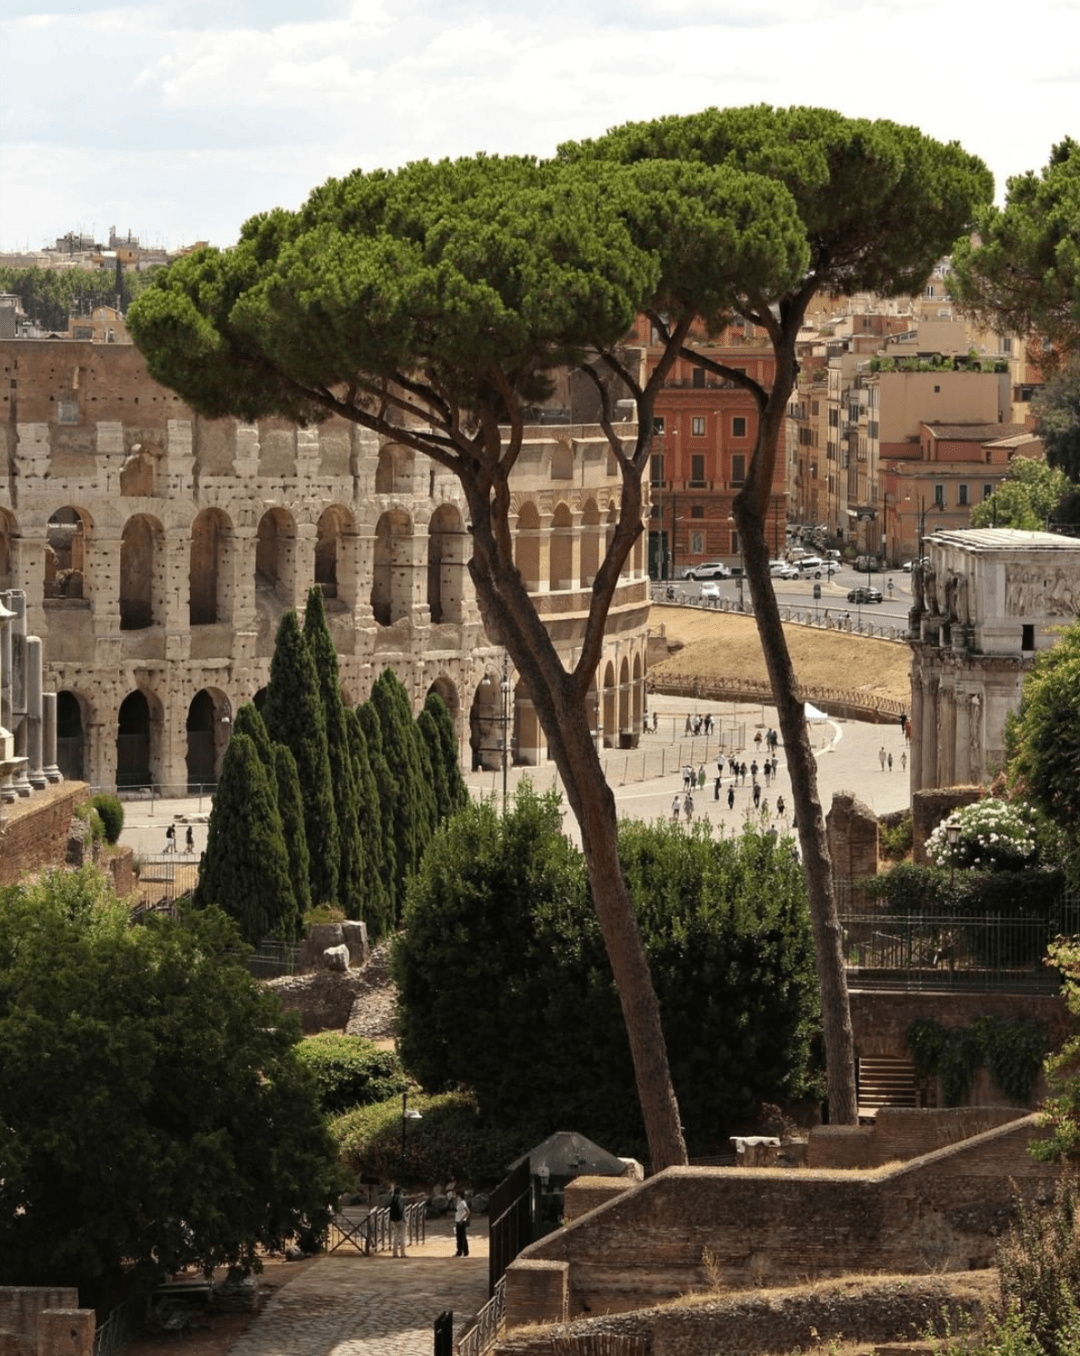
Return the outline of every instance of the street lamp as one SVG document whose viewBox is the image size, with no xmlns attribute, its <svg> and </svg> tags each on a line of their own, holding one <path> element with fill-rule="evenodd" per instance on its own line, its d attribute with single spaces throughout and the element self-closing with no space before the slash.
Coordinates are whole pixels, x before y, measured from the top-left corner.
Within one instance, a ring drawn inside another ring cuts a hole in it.
<svg viewBox="0 0 1080 1356">
<path fill-rule="evenodd" d="M 961 836 L 962 827 L 958 819 L 951 817 L 946 824 L 946 837 L 950 851 L 950 889 L 953 885 L 955 869 L 955 851 Z"/>
<path fill-rule="evenodd" d="M 402 1116 L 402 1131 L 399 1185 L 404 1185 L 405 1168 L 406 1136 L 407 1124 L 411 1121 L 415 1122 L 422 1119 L 422 1113 L 414 1108 L 408 1108 L 408 1091 L 403 1093 Z"/>
</svg>

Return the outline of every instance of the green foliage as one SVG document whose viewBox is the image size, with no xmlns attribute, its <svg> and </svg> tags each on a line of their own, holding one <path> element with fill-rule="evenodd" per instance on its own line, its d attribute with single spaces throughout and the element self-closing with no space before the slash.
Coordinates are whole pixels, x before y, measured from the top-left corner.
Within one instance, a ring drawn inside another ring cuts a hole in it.
<svg viewBox="0 0 1080 1356">
<path fill-rule="evenodd" d="M 253 740 L 260 761 L 269 772 L 274 764 L 272 744 L 263 718 L 253 703 L 244 703 L 237 712 L 233 724 L 232 734 L 243 733 Z"/>
<path fill-rule="evenodd" d="M 985 871 L 1017 871 L 1037 864 L 1037 838 L 1033 812 L 1021 802 L 1011 802 L 988 796 L 981 800 L 958 809 L 945 821 L 940 822 L 928 837 L 926 844 L 927 855 L 936 866 L 963 869 L 978 867 Z M 954 847 L 948 840 L 948 823 L 959 825 L 959 837 Z"/>
<path fill-rule="evenodd" d="M 1080 520 L 1080 510 L 1075 503 L 1075 495 L 1080 479 L 1080 357 L 1049 381 L 1032 401 L 1032 410 L 1036 418 L 1036 431 L 1044 442 L 1048 464 L 1064 472 L 1070 479 L 1073 498 L 1060 508 L 1057 517 L 1074 527 Z"/>
<path fill-rule="evenodd" d="M 999 1249 L 998 1262 L 1002 1306 L 1006 1314 L 1015 1317 L 1034 1344 L 1032 1349 L 1048 1356 L 1075 1356 L 1080 1349 L 1080 1191 L 1075 1177 L 1062 1176 L 1056 1185 L 1053 1203 L 1044 1207 L 1019 1201 L 1017 1222 Z"/>
<path fill-rule="evenodd" d="M 913 828 L 910 810 L 905 812 L 896 825 L 881 824 L 879 831 L 879 842 L 881 853 L 884 858 L 896 861 L 903 861 L 911 850 L 913 841 Z"/>
<path fill-rule="evenodd" d="M 1074 1034 L 1046 1059 L 1045 1069 L 1051 1093 L 1041 1109 L 1040 1123 L 1049 1132 L 1045 1139 L 1033 1142 L 1030 1150 L 1036 1158 L 1046 1161 L 1065 1159 L 1080 1161 L 1080 1035 Z M 1060 938 L 1049 950 L 1047 963 L 1061 971 L 1063 995 L 1070 1012 L 1080 1018 L 1080 939 Z"/>
<path fill-rule="evenodd" d="M 991 327 L 1038 335 L 1051 342 L 1064 360 L 1080 356 L 1080 144 L 1069 136 L 1053 148 L 1048 165 L 1038 175 L 1031 171 L 1008 180 L 1005 208 L 985 206 L 977 223 L 977 241 L 959 241 L 952 257 L 954 294 L 968 312 Z"/>
<path fill-rule="evenodd" d="M 209 821 L 207 846 L 202 858 L 193 902 L 201 909 L 214 904 L 235 920 L 244 939 L 254 945 L 270 934 L 290 941 L 296 936 L 300 917 L 289 873 L 289 862 L 275 788 L 258 756 L 252 739 L 243 733 L 234 734 L 227 747 Z"/>
<path fill-rule="evenodd" d="M 1054 647 L 1037 655 L 1033 670 L 1026 676 L 1019 712 L 1006 720 L 1007 777 L 1011 788 L 1040 809 L 1064 831 L 1071 872 L 1080 876 L 1080 671 L 1080 620 L 1065 629 Z"/>
<path fill-rule="evenodd" d="M 421 1112 L 422 1120 L 407 1123 L 404 1182 L 458 1181 L 486 1187 L 494 1186 L 505 1177 L 509 1164 L 536 1143 L 535 1126 L 510 1126 L 501 1114 L 496 1120 L 483 1117 L 472 1094 L 456 1091 L 434 1096 L 410 1094 L 409 1106 Z M 376 1177 L 383 1181 L 398 1181 L 401 1174 L 402 1106 L 400 1098 L 345 1113 L 331 1121 L 331 1132 L 338 1142 L 340 1155 L 353 1173 Z"/>
<path fill-rule="evenodd" d="M 337 901 L 340 852 L 329 757 L 325 716 L 314 659 L 301 633 L 295 611 L 288 610 L 279 624 L 266 699 L 262 714 L 270 739 L 289 748 L 296 761 L 303 801 L 305 832 L 309 855 L 309 875 L 312 900 L 316 902 Z"/>
<path fill-rule="evenodd" d="M 271 744 L 267 741 L 271 756 L 271 776 L 281 823 L 282 834 L 288 858 L 289 877 L 296 904 L 296 911 L 301 921 L 297 934 L 303 932 L 303 922 L 311 911 L 312 903 L 310 891 L 310 856 L 307 844 L 303 798 L 296 763 L 291 751 L 282 744 Z"/>
<path fill-rule="evenodd" d="M 123 828 L 124 820 L 124 811 L 122 802 L 115 795 L 100 793 L 92 797 L 91 803 L 98 815 L 103 826 L 105 839 L 111 845 L 117 843 Z"/>
<path fill-rule="evenodd" d="M 106 840 L 106 829 L 105 824 L 92 802 L 85 802 L 75 806 L 74 816 L 86 824 L 90 833 L 92 841 L 99 844 Z"/>
<path fill-rule="evenodd" d="M 384 931 L 395 926 L 404 906 L 405 883 L 397 869 L 398 853 L 394 812 L 394 795 L 387 793 L 394 783 L 384 752 L 381 723 L 372 702 L 366 701 L 355 710 L 356 728 L 363 742 L 374 800 L 365 795 L 361 801 L 361 814 L 367 816 L 369 840 L 377 842 L 377 858 L 382 864 L 381 877 L 385 892 L 386 914 Z M 355 732 L 350 728 L 350 739 L 359 750 L 360 745 Z"/>
<path fill-rule="evenodd" d="M 358 713 L 347 709 L 344 714 L 344 727 L 350 754 L 356 791 L 357 830 L 361 838 L 370 874 L 365 884 L 367 901 L 364 915 L 371 939 L 379 939 L 394 925 L 393 890 L 391 840 L 388 836 L 388 825 L 384 822 L 379 787 L 369 758 L 368 745 Z"/>
<path fill-rule="evenodd" d="M 8 1284 L 80 1286 L 82 1302 L 92 1304 L 124 1270 L 137 1282 L 152 1285 L 183 1266 L 256 1268 L 258 1248 L 277 1247 L 303 1227 L 321 1230 L 341 1180 L 310 1077 L 296 1060 L 297 1024 L 282 1014 L 277 997 L 252 980 L 237 949 L 236 929 L 217 910 L 189 911 L 179 920 L 158 917 L 131 928 L 126 906 L 111 897 L 101 876 L 86 870 L 0 891 L 0 1040 L 5 1062 L 0 1087 L 0 1248 Z"/>
<path fill-rule="evenodd" d="M 51 269 L 0 267 L 0 291 L 18 295 L 27 314 L 44 330 L 67 332 L 71 313 L 87 314 L 95 307 L 105 305 L 114 307 L 117 303 L 116 277 L 112 270 L 94 270 L 82 268 L 56 270 Z M 121 276 L 120 309 L 124 309 L 141 286 L 139 275 L 123 272 Z"/>
<path fill-rule="evenodd" d="M 449 815 L 462 808 L 468 800 L 468 791 L 461 773 L 457 740 L 451 715 L 444 702 L 437 692 L 430 691 L 417 721 L 418 729 L 426 747 L 432 771 L 432 782 L 436 798 L 436 822 L 440 822 Z"/>
<path fill-rule="evenodd" d="M 534 1139 L 567 1124 L 608 1142 L 636 1142 L 641 1132 L 626 1036 L 579 854 L 562 835 L 560 802 L 554 794 L 538 796 L 525 782 L 504 819 L 490 802 L 469 805 L 440 829 L 409 892 L 404 934 L 396 941 L 392 963 L 400 994 L 399 1036 L 405 1066 L 430 1090 L 466 1084 L 475 1090 L 481 1109 L 516 1123 L 532 1123 Z M 791 1100 L 805 1092 L 816 1013 L 816 984 L 801 873 L 790 848 L 752 829 L 737 839 L 713 841 L 703 829 L 689 835 L 668 825 L 623 824 L 619 852 L 633 897 L 660 1006 L 680 1106 L 689 1136 L 714 1145 L 732 1125 L 751 1116 L 762 1100 Z"/>
<path fill-rule="evenodd" d="M 1041 460 L 1016 456 L 1010 464 L 1005 477 L 987 499 L 974 506 L 971 512 L 971 525 L 978 528 L 999 527 L 1031 531 L 1044 530 L 1050 521 L 1056 521 L 1059 508 L 1077 488 L 1064 471 Z"/>
<path fill-rule="evenodd" d="M 1020 1017 L 1001 1019 L 987 1014 L 976 1018 L 969 1027 L 944 1027 L 932 1018 L 917 1018 L 908 1029 L 907 1042 L 920 1077 L 939 1077 L 946 1106 L 959 1106 L 967 1099 L 977 1070 L 985 1065 L 997 1086 L 1014 1106 L 1028 1106 L 1046 1047 L 1046 1032 L 1038 1024 Z"/>
<path fill-rule="evenodd" d="M 337 1114 L 358 1106 L 382 1102 L 403 1092 L 408 1087 L 398 1057 L 393 1052 L 379 1050 L 370 1040 L 335 1032 L 324 1032 L 304 1039 L 297 1048 L 298 1059 L 311 1073 L 318 1087 L 320 1104 L 325 1112 Z"/>
</svg>

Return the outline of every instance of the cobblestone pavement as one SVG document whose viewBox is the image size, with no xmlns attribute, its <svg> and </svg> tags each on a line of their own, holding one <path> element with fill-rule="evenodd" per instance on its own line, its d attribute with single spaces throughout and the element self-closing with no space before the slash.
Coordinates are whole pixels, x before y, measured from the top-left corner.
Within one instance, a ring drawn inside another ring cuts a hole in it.
<svg viewBox="0 0 1080 1356">
<path fill-rule="evenodd" d="M 368 1258 L 354 1254 L 323 1256 L 278 1291 L 230 1351 L 229 1356 L 431 1356 L 434 1320 L 445 1308 L 453 1311 L 455 1341 L 473 1316 L 488 1301 L 486 1220 L 470 1231 L 470 1258 L 455 1258 L 452 1224 L 429 1221 L 427 1241 L 400 1260 L 383 1253 Z"/>
</svg>

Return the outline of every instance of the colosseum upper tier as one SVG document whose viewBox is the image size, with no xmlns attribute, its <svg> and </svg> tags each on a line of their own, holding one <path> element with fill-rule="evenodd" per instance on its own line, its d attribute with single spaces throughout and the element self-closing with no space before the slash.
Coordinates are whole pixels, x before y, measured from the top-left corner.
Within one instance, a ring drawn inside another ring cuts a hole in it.
<svg viewBox="0 0 1080 1356">
<path fill-rule="evenodd" d="M 45 685 L 57 694 L 58 761 L 64 774 L 103 788 L 151 785 L 170 795 L 215 782 L 235 709 L 266 686 L 279 617 L 289 608 L 302 609 L 310 586 L 321 587 L 339 657 L 343 696 L 352 705 L 364 699 L 382 668 L 394 668 L 418 711 L 429 691 L 438 691 L 452 712 L 465 764 L 494 768 L 502 761 L 504 654 L 485 632 L 466 566 L 471 549 L 463 495 L 454 476 L 424 457 L 339 419 L 306 430 L 275 419 L 253 425 L 203 418 L 150 378 L 135 347 L 63 339 L 2 341 L 4 445 L 0 466 L 0 588 L 26 592 L 26 632 L 44 640 Z M 516 560 L 564 663 L 576 660 L 595 576 L 618 512 L 620 478 L 604 435 L 596 426 L 557 424 L 531 428 L 512 482 Z M 592 703 L 600 736 L 608 744 L 635 740 L 643 718 L 649 593 L 640 537 L 615 595 Z M 540 763 L 547 749 L 525 687 L 510 666 L 507 729 L 514 762 Z"/>
</svg>

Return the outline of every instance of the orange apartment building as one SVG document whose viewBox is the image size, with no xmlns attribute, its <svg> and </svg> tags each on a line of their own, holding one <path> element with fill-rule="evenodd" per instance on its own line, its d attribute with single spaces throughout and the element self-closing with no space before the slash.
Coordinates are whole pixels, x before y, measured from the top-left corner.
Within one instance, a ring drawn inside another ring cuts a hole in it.
<svg viewBox="0 0 1080 1356">
<path fill-rule="evenodd" d="M 716 560 L 739 564 L 741 549 L 732 514 L 733 500 L 744 484 L 757 434 L 757 407 L 751 394 L 733 381 L 721 379 L 688 360 L 678 360 L 655 403 L 655 431 L 650 471 L 649 572 L 653 579 L 675 579 L 695 564 Z M 736 322 L 714 340 L 694 341 L 692 345 L 720 364 L 742 370 L 768 390 L 776 368 L 771 347 L 764 330 Z M 778 555 L 785 541 L 785 466 L 782 431 L 767 522 L 769 549 Z M 646 319 L 640 318 L 633 338 L 646 346 L 650 371 L 662 354 Z"/>
</svg>

